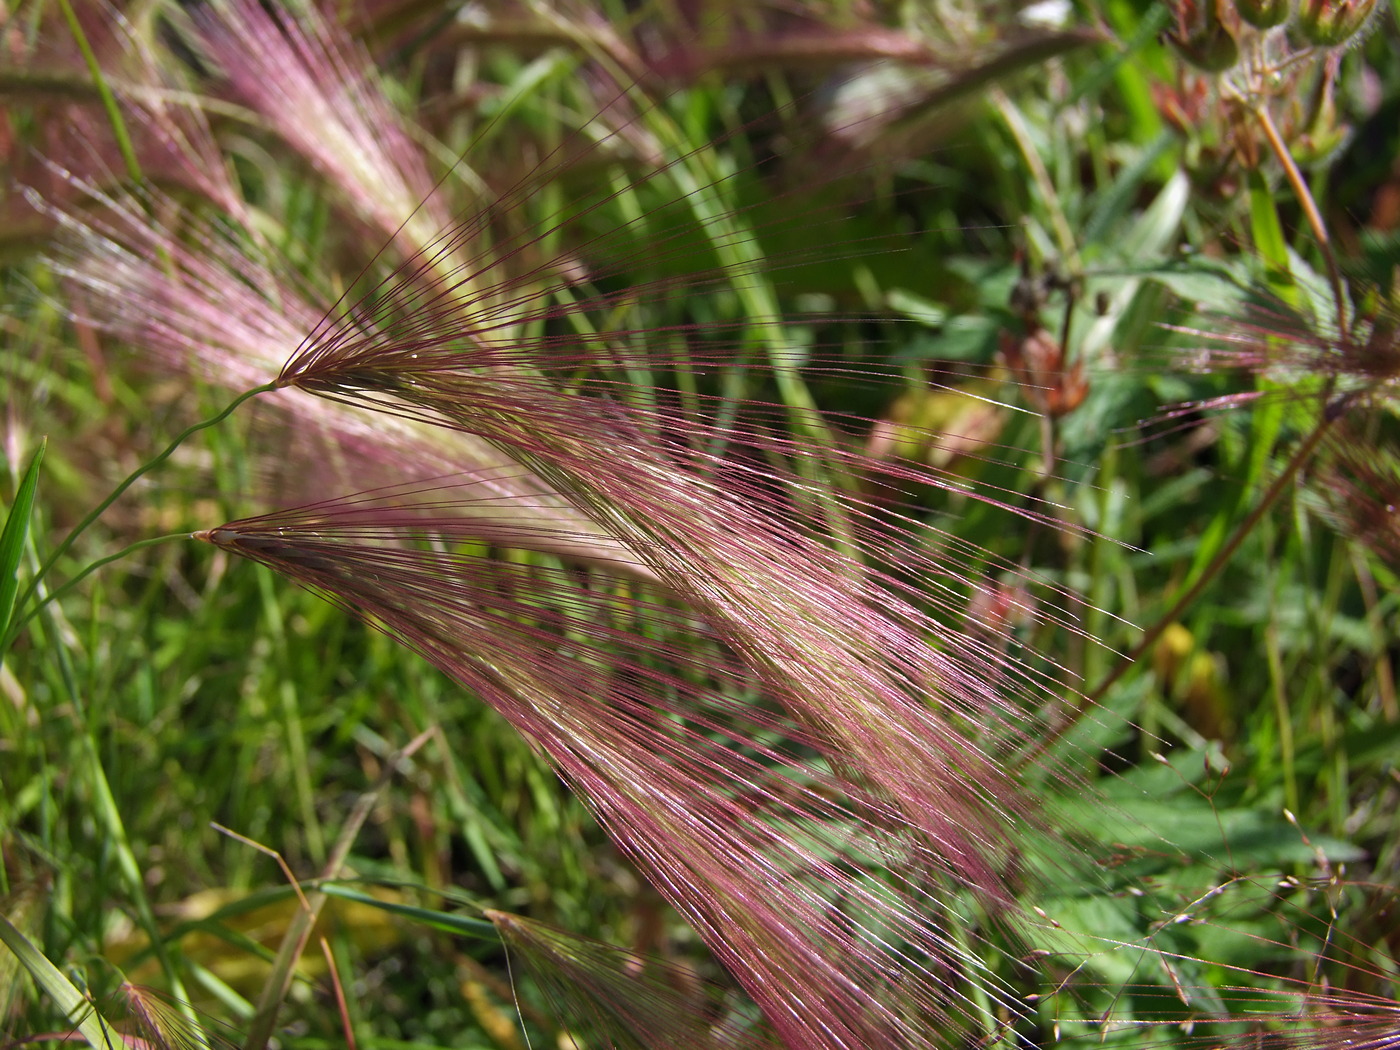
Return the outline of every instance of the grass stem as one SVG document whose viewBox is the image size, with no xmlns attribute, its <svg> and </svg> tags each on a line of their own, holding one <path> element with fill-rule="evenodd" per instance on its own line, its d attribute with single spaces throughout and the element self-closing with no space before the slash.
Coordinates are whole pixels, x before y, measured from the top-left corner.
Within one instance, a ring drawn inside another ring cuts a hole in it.
<svg viewBox="0 0 1400 1050">
<path fill-rule="evenodd" d="M 14 623 L 18 624 L 28 619 L 28 614 L 22 615 L 23 608 L 33 596 L 48 573 L 71 548 L 81 534 L 89 527 L 138 480 L 163 463 L 190 437 L 199 432 L 221 423 L 246 401 L 277 388 L 277 383 L 268 383 L 242 393 L 221 411 L 211 417 L 191 425 L 177 435 L 163 451 L 137 468 L 75 526 L 41 565 L 16 603 Z M 95 568 L 114 559 L 106 558 L 85 569 L 81 575 L 86 575 Z M 127 553 L 140 545 L 134 545 L 122 553 Z M 171 537 L 161 537 L 157 542 L 161 542 Z"/>
<path fill-rule="evenodd" d="M 190 1005 L 191 999 L 172 955 L 163 939 L 147 889 L 146 881 L 127 832 L 124 818 L 104 766 L 88 715 L 88 707 L 70 655 L 52 618 L 52 609 L 43 612 L 48 629 L 55 639 L 53 650 L 63 684 L 78 724 L 77 741 L 81 749 L 86 779 L 95 803 L 97 822 L 101 825 L 105 841 L 115 857 L 117 867 L 136 913 L 138 923 L 149 940 L 151 949 L 179 1006 L 180 1014 L 198 1031 L 202 1031 L 199 1019 Z"/>
<path fill-rule="evenodd" d="M 1326 225 L 1305 179 L 1293 158 L 1267 108 L 1261 105 L 1255 108 L 1256 117 L 1273 153 L 1282 166 L 1286 177 L 1300 205 L 1325 262 L 1335 303 L 1339 342 L 1344 345 L 1349 341 L 1349 327 L 1347 315 L 1345 290 L 1340 270 Z"/>
<path fill-rule="evenodd" d="M 102 557 L 88 564 L 76 575 L 58 587 L 42 595 L 36 604 L 21 618 L 17 618 L 10 630 L 7 643 L 48 604 L 63 597 L 89 576 L 102 567 L 121 560 L 138 551 L 170 542 L 190 539 L 190 533 L 181 532 L 139 540 L 111 554 Z"/>
<path fill-rule="evenodd" d="M 119 150 L 131 179 L 140 185 L 144 180 L 144 176 L 115 95 L 107 81 L 100 64 L 69 0 L 59 0 L 59 6 L 92 77 L 110 124 Z"/>
</svg>

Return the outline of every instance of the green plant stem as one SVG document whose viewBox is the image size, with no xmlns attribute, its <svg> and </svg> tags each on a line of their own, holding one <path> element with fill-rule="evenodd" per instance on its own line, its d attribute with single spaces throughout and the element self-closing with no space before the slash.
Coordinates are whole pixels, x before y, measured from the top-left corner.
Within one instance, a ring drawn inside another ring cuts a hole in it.
<svg viewBox="0 0 1400 1050">
<path fill-rule="evenodd" d="M 60 8 L 87 66 L 105 110 L 120 152 L 130 177 L 137 183 L 144 181 L 144 176 L 116 99 L 69 0 L 58 0 Z"/>
<path fill-rule="evenodd" d="M 70 592 L 82 581 L 99 569 L 143 549 L 174 541 L 190 539 L 188 531 L 144 539 L 133 543 L 116 552 L 98 559 L 88 564 L 75 576 L 53 590 L 41 596 L 33 608 L 28 611 L 22 619 L 18 619 L 12 627 L 7 642 L 15 635 L 46 606 Z"/>
<path fill-rule="evenodd" d="M 1345 291 L 1340 270 L 1325 223 L 1303 175 L 1291 155 L 1266 107 L 1258 106 L 1254 111 L 1272 151 L 1284 169 L 1285 175 L 1303 211 L 1326 265 L 1336 308 L 1339 341 L 1345 345 L 1349 338 Z"/>
<path fill-rule="evenodd" d="M 168 459 L 192 435 L 222 422 L 247 400 L 277 388 L 277 384 L 273 382 L 252 389 L 238 396 L 227 406 L 214 416 L 191 425 L 177 435 L 163 451 L 139 467 L 119 484 L 114 490 L 77 524 L 39 568 L 15 606 L 15 623 L 28 619 L 28 615 L 20 616 L 24 606 L 34 595 L 46 575 L 74 544 L 79 536 L 89 527 L 138 480 Z M 96 565 L 84 571 L 84 576 Z"/>
<path fill-rule="evenodd" d="M 1382 714 L 1388 722 L 1400 721 L 1400 707 L 1397 702 L 1393 664 L 1386 644 L 1387 632 L 1381 607 L 1380 598 L 1373 573 L 1358 549 L 1355 545 L 1349 547 L 1354 574 L 1359 586 L 1366 612 L 1366 619 L 1373 632 L 1373 637 L 1379 641 L 1372 656 L 1376 663 L 1376 681 Z"/>
<path fill-rule="evenodd" d="M 1082 706 L 1097 704 L 1109 689 L 1150 649 L 1165 631 L 1199 596 L 1230 560 L 1243 542 L 1287 489 L 1298 472 L 1319 445 L 1335 421 L 1331 414 L 1324 415 L 1253 509 L 1198 577 L 1177 599 L 1170 608 L 1147 632 L 1137 645 L 1114 669 L 1086 699 Z"/>
<path fill-rule="evenodd" d="M 1283 769 L 1285 806 L 1293 813 L 1300 812 L 1300 797 L 1297 783 L 1295 742 L 1286 679 L 1279 644 L 1276 620 L 1271 620 L 1266 629 L 1265 646 L 1270 687 L 1273 696 L 1278 729 L 1279 754 Z"/>
<path fill-rule="evenodd" d="M 1030 753 L 1029 760 L 1033 761 L 1043 755 L 1092 707 L 1098 705 L 1109 690 L 1148 653 L 1162 635 L 1198 597 L 1228 563 L 1240 546 L 1288 488 L 1300 469 L 1310 458 L 1335 423 L 1337 415 L 1325 410 L 1317 424 L 1249 514 L 1217 553 L 1128 654 L 1122 658 L 1092 692 L 1081 696 L 1067 716 Z"/>
</svg>

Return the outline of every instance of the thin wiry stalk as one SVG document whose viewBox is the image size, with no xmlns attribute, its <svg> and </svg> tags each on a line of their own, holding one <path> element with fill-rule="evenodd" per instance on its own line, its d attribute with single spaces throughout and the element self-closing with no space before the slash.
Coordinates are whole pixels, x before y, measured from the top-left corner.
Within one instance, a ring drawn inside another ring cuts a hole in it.
<svg viewBox="0 0 1400 1050">
<path fill-rule="evenodd" d="M 271 383 L 242 393 L 214 416 L 191 425 L 179 433 L 162 451 L 139 467 L 125 478 L 72 529 L 36 571 L 15 605 L 15 625 L 20 625 L 32 612 L 26 613 L 25 605 L 39 590 L 48 572 L 71 548 L 78 538 L 139 480 L 165 462 L 194 434 L 218 425 L 247 401 L 274 388 Z"/>
<path fill-rule="evenodd" d="M 1317 247 L 1325 262 L 1333 295 L 1339 341 L 1344 344 L 1350 342 L 1349 331 L 1348 301 L 1345 287 L 1329 233 L 1308 184 L 1281 135 L 1267 106 L 1260 105 L 1255 108 L 1255 115 L 1272 152 L 1284 170 L 1295 197 L 1302 208 Z"/>
<path fill-rule="evenodd" d="M 143 180 L 142 172 L 114 94 L 111 89 L 69 0 L 59 0 L 59 5 L 97 88 L 130 178 L 139 183 Z"/>
<path fill-rule="evenodd" d="M 1334 420 L 1324 416 L 1294 452 L 1283 468 L 1204 570 L 1179 594 L 1168 608 L 1144 634 L 1137 644 L 1083 700 L 1078 713 L 1098 703 L 1117 682 L 1143 658 L 1171 624 L 1197 600 L 1263 519 L 1274 507 L 1285 492 L 1289 491 L 1299 471 L 1307 464 L 1326 437 Z"/>
<path fill-rule="evenodd" d="M 1327 498 L 1331 518 L 1339 530 L 1393 565 L 1400 565 L 1400 454 L 1393 440 L 1383 442 L 1353 424 L 1340 427 L 1327 453 L 1327 462 L 1321 471 L 1318 483 Z"/>
</svg>

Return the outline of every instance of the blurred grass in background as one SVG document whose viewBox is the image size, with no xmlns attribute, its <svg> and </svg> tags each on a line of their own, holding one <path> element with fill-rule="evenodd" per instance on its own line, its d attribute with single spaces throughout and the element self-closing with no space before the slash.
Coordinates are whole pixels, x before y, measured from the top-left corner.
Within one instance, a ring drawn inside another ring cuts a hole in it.
<svg viewBox="0 0 1400 1050">
<path fill-rule="evenodd" d="M 1392 314 L 1400 64 L 1391 20 L 1353 47 L 1286 68 L 1269 98 L 1234 97 L 1160 38 L 1180 28 L 1167 5 L 1106 0 L 1073 4 L 806 5 L 788 12 L 651 7 L 398 4 L 324 5 L 371 57 L 449 216 L 509 191 L 543 162 L 538 191 L 491 214 L 484 238 L 543 234 L 499 263 L 522 279 L 555 284 L 554 303 L 606 293 L 611 311 L 560 317 L 686 347 L 682 325 L 724 322 L 743 334 L 742 368 L 634 375 L 627 397 L 712 397 L 822 409 L 835 446 L 922 462 L 1040 516 L 1011 532 L 996 508 L 931 486 L 912 494 L 911 544 L 973 547 L 1023 569 L 992 589 L 957 592 L 967 630 L 1005 631 L 1016 655 L 1072 681 L 1067 710 L 1102 681 L 1224 545 L 1317 422 L 1338 322 L 1324 256 L 1250 118 L 1250 105 L 1273 107 L 1319 202 L 1350 290 L 1353 323 Z M 569 1045 L 499 941 L 451 921 L 497 908 L 723 976 L 543 762 L 496 714 L 378 634 L 319 599 L 204 545 L 171 542 L 108 566 L 31 621 L 5 658 L 0 709 L 0 827 L 6 916 L 115 1018 L 123 979 L 189 999 L 218 1029 L 246 1030 L 297 902 L 275 860 L 211 823 L 277 851 L 300 878 L 320 872 L 362 794 L 381 784 L 347 861 L 353 893 L 330 901 L 327 961 L 313 945 L 279 1020 L 282 1045 L 341 1045 L 343 1009 L 360 1047 L 517 1047 L 515 995 L 540 1045 Z M 1208 1017 L 1218 1004 L 1172 992 L 1279 980 L 1393 996 L 1397 875 L 1394 506 L 1336 479 L 1356 450 L 1395 481 L 1393 370 L 1351 403 L 1344 442 L 1308 463 L 1201 596 L 1054 746 L 1051 756 L 1100 784 L 1114 819 L 1073 813 L 1083 801 L 1037 764 L 1022 771 L 1052 810 L 1091 830 L 1072 845 L 1103 864 L 1102 882 L 1053 887 L 1031 904 L 1102 942 L 1047 932 L 1045 947 L 1069 961 L 1044 988 L 989 949 L 987 965 L 1045 996 L 1021 1046 L 1063 1037 L 1137 1046 L 1190 1038 L 1182 1027 L 1073 1027 L 1106 1013 L 1136 1022 Z M 213 370 L 181 369 L 90 324 L 62 230 L 17 189 L 26 185 L 77 217 L 130 190 L 180 237 L 208 221 L 317 302 L 374 284 L 416 232 L 384 223 L 295 138 L 227 85 L 191 42 L 202 8 L 153 3 L 76 11 L 90 67 L 60 6 L 20 4 L 4 22 L 6 462 L 16 485 L 41 437 L 49 441 L 21 582 L 113 484 L 232 397 Z M 139 483 L 58 563 L 50 588 L 123 545 L 325 495 L 321 463 L 299 460 L 276 415 L 256 401 Z M 5 1029 L 17 1038 L 71 1027 L 3 956 Z M 1202 348 L 1230 336 L 1318 349 L 1232 370 Z M 161 136 L 160 106 L 208 120 L 210 139 L 183 153 Z M 1057 587 L 1085 597 L 1072 628 L 1016 619 L 1018 606 L 1058 602 Z M 245 209 L 234 223 L 193 174 L 212 163 Z M 596 573 L 554 554 L 502 548 L 501 558 Z M 387 777 L 398 750 L 429 729 L 429 739 Z M 352 993 L 339 1007 L 326 968 Z"/>
</svg>

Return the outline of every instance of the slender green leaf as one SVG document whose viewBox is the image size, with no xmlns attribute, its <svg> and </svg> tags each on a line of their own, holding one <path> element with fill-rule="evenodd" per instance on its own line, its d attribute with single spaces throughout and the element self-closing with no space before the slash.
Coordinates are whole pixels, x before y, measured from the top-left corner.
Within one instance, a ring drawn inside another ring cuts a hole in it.
<svg viewBox="0 0 1400 1050">
<path fill-rule="evenodd" d="M 35 452 L 17 490 L 15 499 L 0 537 L 0 641 L 7 638 L 18 587 L 18 571 L 28 533 L 28 528 L 42 462 L 46 446 L 45 440 Z"/>
<path fill-rule="evenodd" d="M 911 319 L 929 327 L 936 328 L 942 326 L 948 318 L 948 310 L 939 304 L 901 288 L 894 288 L 889 290 L 886 296 L 887 302 L 892 309 Z"/>
<path fill-rule="evenodd" d="M 112 1027 L 97 1012 L 93 1005 L 79 990 L 20 930 L 0 914 L 0 940 L 13 953 L 35 981 L 55 1002 L 75 1024 L 89 1044 L 97 1050 L 107 1050 L 112 1044 Z"/>
<path fill-rule="evenodd" d="M 317 887 L 326 895 L 374 907 L 447 933 L 495 941 L 499 940 L 499 935 L 494 925 L 483 919 L 475 919 L 440 911 L 383 900 L 336 883 L 326 883 Z"/>
<path fill-rule="evenodd" d="M 124 120 L 121 114 L 121 108 L 95 53 L 69 0 L 59 0 L 59 5 L 93 79 L 94 84 L 100 96 L 115 138 L 129 176 L 137 183 L 143 182 L 142 170 Z"/>
<path fill-rule="evenodd" d="M 1293 306 L 1298 306 L 1296 285 L 1291 272 L 1289 250 L 1275 203 L 1273 192 L 1262 174 L 1256 171 L 1249 174 L 1248 183 L 1251 231 L 1255 245 L 1265 265 L 1265 279 L 1271 291 L 1283 301 Z"/>
</svg>

